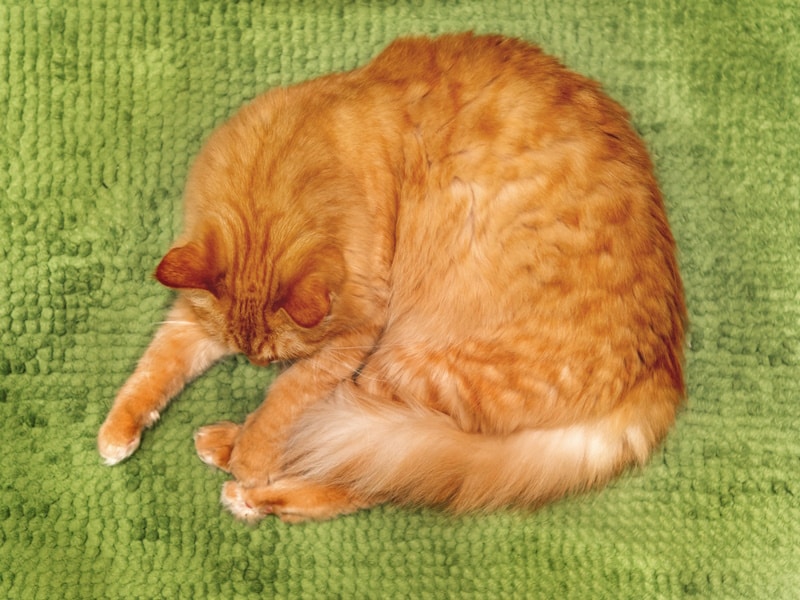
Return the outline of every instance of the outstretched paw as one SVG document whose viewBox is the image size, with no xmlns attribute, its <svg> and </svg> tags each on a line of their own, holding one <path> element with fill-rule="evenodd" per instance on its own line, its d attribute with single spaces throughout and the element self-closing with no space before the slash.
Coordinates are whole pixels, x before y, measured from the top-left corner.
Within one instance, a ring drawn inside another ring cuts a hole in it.
<svg viewBox="0 0 800 600">
<path fill-rule="evenodd" d="M 319 484 L 295 477 L 286 477 L 266 486 L 246 487 L 235 481 L 228 482 L 223 486 L 221 502 L 234 516 L 244 521 L 253 523 L 273 513 L 286 523 L 296 523 L 309 520 L 325 520 L 368 507 L 371 503 L 356 500 L 351 494 L 341 488 Z"/>
<path fill-rule="evenodd" d="M 98 452 L 104 460 L 105 464 L 110 466 L 120 463 L 134 453 L 139 446 L 143 427 L 126 415 L 118 413 L 107 416 L 98 433 L 97 444 Z M 148 426 L 158 419 L 158 412 L 148 415 L 147 422 L 143 425 Z"/>
<path fill-rule="evenodd" d="M 235 517 L 249 523 L 255 523 L 273 512 L 272 508 L 268 503 L 260 506 L 250 503 L 254 501 L 249 497 L 251 494 L 251 490 L 234 481 L 229 481 L 223 485 L 221 497 L 221 502 L 225 508 L 229 510 Z"/>
<path fill-rule="evenodd" d="M 239 433 L 241 426 L 231 422 L 222 422 L 200 428 L 194 435 L 195 448 L 200 459 L 207 464 L 228 472 L 230 460 L 236 438 Z"/>
</svg>

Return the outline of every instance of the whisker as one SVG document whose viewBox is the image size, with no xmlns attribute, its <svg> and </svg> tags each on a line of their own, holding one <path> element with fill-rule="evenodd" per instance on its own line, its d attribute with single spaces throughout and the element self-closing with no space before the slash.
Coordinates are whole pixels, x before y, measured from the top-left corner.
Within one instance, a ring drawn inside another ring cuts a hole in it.
<svg viewBox="0 0 800 600">
<path fill-rule="evenodd" d="M 369 350 L 381 348 L 406 348 L 411 347 L 407 344 L 397 343 L 393 344 L 389 344 L 381 342 L 376 344 L 370 345 L 337 346 L 335 348 L 331 348 L 330 351 L 345 350 Z"/>
</svg>

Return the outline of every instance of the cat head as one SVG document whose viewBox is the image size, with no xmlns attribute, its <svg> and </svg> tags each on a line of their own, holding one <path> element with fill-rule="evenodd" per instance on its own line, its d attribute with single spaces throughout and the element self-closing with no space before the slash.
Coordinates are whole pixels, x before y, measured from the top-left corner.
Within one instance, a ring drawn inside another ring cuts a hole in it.
<svg viewBox="0 0 800 600">
<path fill-rule="evenodd" d="M 191 168 L 184 196 L 184 231 L 175 246 L 164 256 L 154 274 L 161 283 L 180 292 L 191 302 L 200 321 L 213 337 L 258 363 L 298 358 L 312 354 L 333 334 L 348 327 L 347 320 L 357 313 L 358 294 L 349 291 L 344 255 L 352 257 L 350 227 L 363 217 L 359 199 L 365 195 L 360 175 L 354 174 L 352 152 L 364 163 L 364 156 L 339 139 L 342 119 L 335 114 L 336 106 L 309 83 L 292 88 L 272 90 L 244 107 L 210 136 Z"/>
<path fill-rule="evenodd" d="M 341 253 L 335 244 L 308 236 L 277 252 L 270 252 L 267 247 L 250 247 L 242 240 L 228 239 L 218 230 L 173 247 L 162 259 L 154 274 L 163 285 L 180 291 L 191 304 L 199 321 L 212 338 L 222 342 L 233 351 L 245 354 L 253 363 L 263 365 L 276 360 L 289 360 L 313 353 L 328 335 L 335 323 L 335 304 L 344 280 L 344 268 Z"/>
</svg>

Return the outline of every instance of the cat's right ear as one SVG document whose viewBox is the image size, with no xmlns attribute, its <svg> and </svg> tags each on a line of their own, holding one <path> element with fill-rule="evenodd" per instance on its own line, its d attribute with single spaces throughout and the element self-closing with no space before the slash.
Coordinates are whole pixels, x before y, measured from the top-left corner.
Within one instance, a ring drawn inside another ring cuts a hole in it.
<svg viewBox="0 0 800 600">
<path fill-rule="evenodd" d="M 214 256 L 202 245 L 193 242 L 186 245 L 173 248 L 163 257 L 155 272 L 156 279 L 165 286 L 176 289 L 204 289 L 219 298 L 219 274 L 214 262 Z"/>
</svg>

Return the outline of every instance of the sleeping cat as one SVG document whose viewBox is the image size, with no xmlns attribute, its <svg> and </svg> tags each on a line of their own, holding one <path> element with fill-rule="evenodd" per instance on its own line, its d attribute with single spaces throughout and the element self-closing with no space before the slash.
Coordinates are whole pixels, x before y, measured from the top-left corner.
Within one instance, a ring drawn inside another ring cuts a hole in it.
<svg viewBox="0 0 800 600">
<path fill-rule="evenodd" d="M 211 136 L 192 168 L 185 193 L 185 229 L 155 270 L 158 281 L 179 291 L 174 307 L 115 401 L 99 433 L 98 450 L 109 465 L 125 459 L 139 446 L 140 436 L 184 385 L 227 354 L 244 353 L 257 366 L 287 360 L 292 365 L 277 377 L 265 401 L 242 425 L 226 422 L 201 428 L 194 438 L 201 460 L 232 473 L 221 500 L 236 517 L 254 521 L 272 512 L 287 521 L 328 518 L 386 502 L 439 505 L 459 512 L 511 505 L 531 506 L 608 482 L 628 466 L 645 463 L 672 424 L 685 392 L 682 372 L 685 308 L 674 243 L 649 159 L 624 110 L 591 81 L 573 73 L 534 46 L 516 39 L 462 34 L 397 40 L 363 68 L 268 92 L 245 107 Z"/>
</svg>

